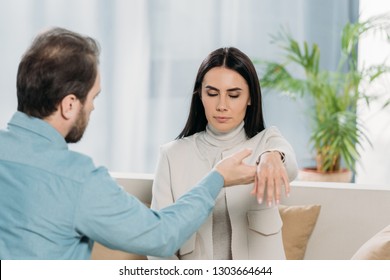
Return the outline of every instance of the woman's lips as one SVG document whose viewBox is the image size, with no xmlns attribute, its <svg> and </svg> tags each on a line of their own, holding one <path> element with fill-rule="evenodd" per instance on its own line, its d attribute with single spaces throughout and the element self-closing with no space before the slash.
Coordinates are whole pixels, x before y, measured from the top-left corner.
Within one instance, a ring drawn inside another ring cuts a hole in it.
<svg viewBox="0 0 390 280">
<path fill-rule="evenodd" d="M 223 123 L 228 122 L 226 121 L 230 120 L 230 117 L 216 116 L 214 117 L 218 122 Z"/>
</svg>

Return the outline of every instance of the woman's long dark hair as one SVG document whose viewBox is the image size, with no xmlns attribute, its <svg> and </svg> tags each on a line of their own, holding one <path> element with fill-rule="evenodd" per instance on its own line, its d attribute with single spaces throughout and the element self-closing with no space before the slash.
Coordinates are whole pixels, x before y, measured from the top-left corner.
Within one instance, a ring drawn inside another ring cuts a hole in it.
<svg viewBox="0 0 390 280">
<path fill-rule="evenodd" d="M 201 88 L 204 77 L 209 70 L 216 67 L 224 67 L 238 72 L 247 82 L 249 89 L 251 105 L 247 106 L 246 114 L 244 120 L 244 127 L 247 137 L 251 138 L 265 128 L 262 110 L 262 102 L 260 85 L 257 74 L 253 64 L 247 55 L 242 52 L 238 49 L 233 47 L 227 48 L 220 48 L 209 54 L 200 66 L 196 77 L 189 114 L 185 127 L 176 139 L 186 137 L 205 130 L 207 122 L 203 105 L 201 99 Z"/>
</svg>

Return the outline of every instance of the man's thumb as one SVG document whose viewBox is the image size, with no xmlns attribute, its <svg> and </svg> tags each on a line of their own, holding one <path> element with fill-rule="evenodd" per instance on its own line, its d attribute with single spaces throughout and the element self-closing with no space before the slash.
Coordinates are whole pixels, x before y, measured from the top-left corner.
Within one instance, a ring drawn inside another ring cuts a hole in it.
<svg viewBox="0 0 390 280">
<path fill-rule="evenodd" d="M 233 157 L 237 159 L 237 160 L 241 162 L 242 161 L 247 157 L 252 154 L 252 149 L 246 148 L 234 154 Z"/>
</svg>

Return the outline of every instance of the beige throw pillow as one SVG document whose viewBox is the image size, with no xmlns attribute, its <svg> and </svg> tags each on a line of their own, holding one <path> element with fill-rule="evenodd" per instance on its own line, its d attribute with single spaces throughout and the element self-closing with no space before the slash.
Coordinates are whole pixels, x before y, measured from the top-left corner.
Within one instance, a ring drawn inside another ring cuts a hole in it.
<svg viewBox="0 0 390 280">
<path fill-rule="evenodd" d="M 286 257 L 286 259 L 291 260 L 300 260 L 304 258 L 305 253 L 308 241 L 312 233 L 318 218 L 320 212 L 321 206 L 319 205 L 295 205 L 293 206 L 279 205 L 279 211 L 283 222 L 282 233 L 283 241 Z"/>
<path fill-rule="evenodd" d="M 376 234 L 361 246 L 357 251 L 352 257 L 353 260 L 390 260 L 390 225 L 389 225 L 383 229 Z"/>
</svg>

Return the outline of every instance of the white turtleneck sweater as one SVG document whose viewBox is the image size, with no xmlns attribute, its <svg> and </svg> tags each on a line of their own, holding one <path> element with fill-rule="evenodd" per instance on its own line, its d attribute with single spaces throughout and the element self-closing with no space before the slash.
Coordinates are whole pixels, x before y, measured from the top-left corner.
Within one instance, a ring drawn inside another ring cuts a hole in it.
<svg viewBox="0 0 390 280">
<path fill-rule="evenodd" d="M 247 139 L 244 127 L 244 121 L 239 126 L 229 132 L 223 133 L 218 131 L 210 125 L 207 125 L 206 130 L 199 138 L 199 149 L 207 159 L 211 166 L 215 166 L 217 162 L 222 159 L 222 153 L 246 141 Z M 216 200 L 216 204 L 212 214 L 212 226 L 213 250 L 213 259 L 222 260 L 228 260 L 232 259 L 231 246 L 231 224 L 226 202 L 226 192 L 223 188 Z"/>
</svg>

